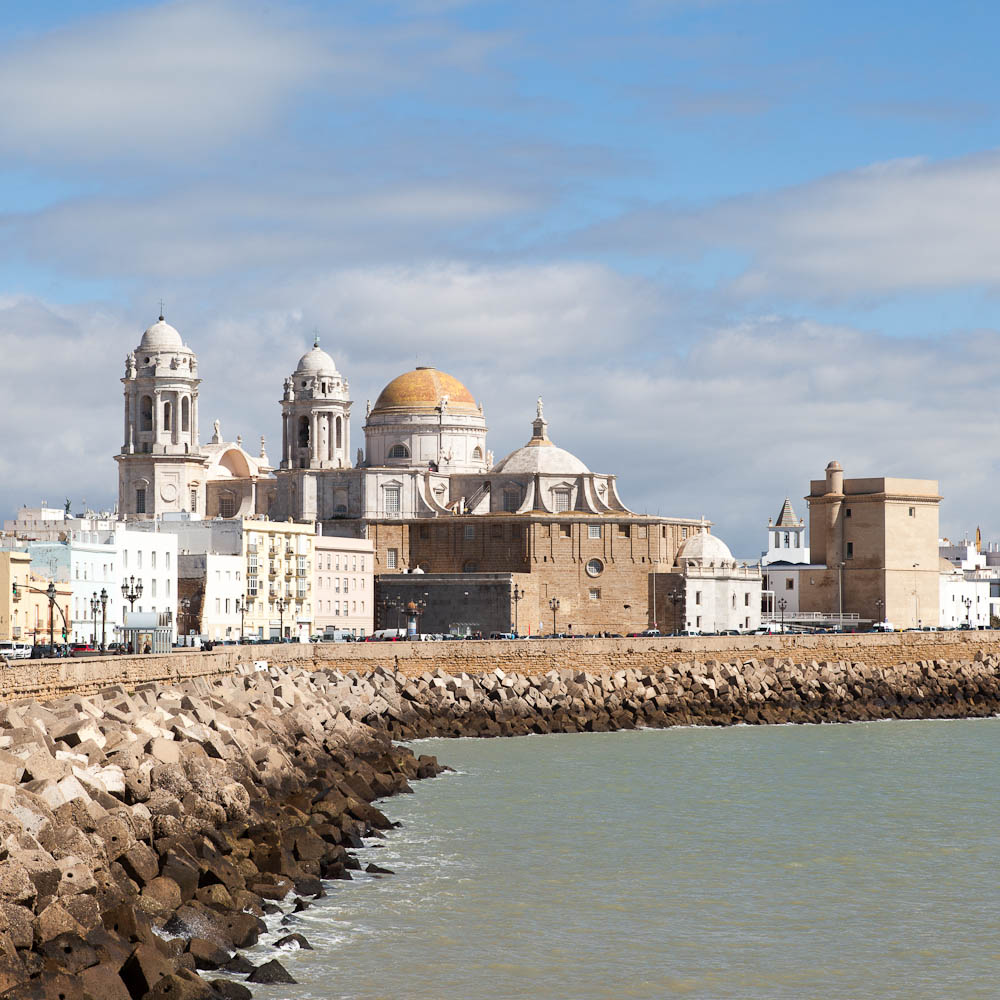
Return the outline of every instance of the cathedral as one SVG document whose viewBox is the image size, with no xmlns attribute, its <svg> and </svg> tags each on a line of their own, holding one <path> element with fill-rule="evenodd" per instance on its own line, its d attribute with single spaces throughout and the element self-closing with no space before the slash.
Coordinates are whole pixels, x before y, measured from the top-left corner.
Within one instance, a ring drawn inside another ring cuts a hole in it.
<svg viewBox="0 0 1000 1000">
<path fill-rule="evenodd" d="M 631 511 L 620 498 L 615 475 L 595 472 L 551 439 L 542 399 L 537 399 L 529 439 L 497 462 L 488 447 L 484 407 L 460 380 L 433 367 L 420 367 L 391 379 L 365 413 L 363 446 L 352 452 L 350 385 L 317 339 L 283 383 L 281 452 L 277 468 L 270 466 L 262 438 L 259 456 L 248 454 L 241 441 L 223 442 L 218 420 L 209 444 L 201 444 L 198 429 L 198 364 L 194 353 L 161 315 L 126 359 L 124 440 L 119 462 L 119 516 L 143 519 L 183 510 L 209 518 L 256 518 L 317 524 L 322 534 L 371 539 L 377 575 L 426 576 L 411 583 L 418 588 L 459 575 L 457 592 L 468 601 L 473 583 L 489 589 L 504 631 L 517 614 L 517 603 L 538 627 L 550 617 L 555 632 L 561 616 L 584 630 L 644 629 L 680 617 L 664 581 L 657 594 L 657 575 L 671 574 L 684 541 L 710 528 L 703 519 L 644 516 Z M 492 593 L 499 578 L 501 597 Z"/>
</svg>

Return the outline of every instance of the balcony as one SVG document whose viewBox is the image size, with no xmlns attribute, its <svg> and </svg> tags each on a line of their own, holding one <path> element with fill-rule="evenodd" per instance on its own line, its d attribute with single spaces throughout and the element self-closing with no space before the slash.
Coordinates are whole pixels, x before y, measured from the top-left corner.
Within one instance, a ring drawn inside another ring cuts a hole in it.
<svg viewBox="0 0 1000 1000">
<path fill-rule="evenodd" d="M 292 558 L 295 554 L 295 550 L 289 545 L 285 550 L 285 556 L 288 558 Z"/>
<path fill-rule="evenodd" d="M 286 566 L 284 570 L 284 574 L 286 578 L 290 578 L 294 576 L 294 569 L 290 566 Z"/>
<path fill-rule="evenodd" d="M 247 550 L 248 554 L 255 555 L 258 553 L 258 547 L 256 543 L 248 543 Z"/>
<path fill-rule="evenodd" d="M 304 567 L 299 567 L 296 572 L 296 575 L 300 578 L 305 578 L 308 574 L 308 568 Z"/>
</svg>

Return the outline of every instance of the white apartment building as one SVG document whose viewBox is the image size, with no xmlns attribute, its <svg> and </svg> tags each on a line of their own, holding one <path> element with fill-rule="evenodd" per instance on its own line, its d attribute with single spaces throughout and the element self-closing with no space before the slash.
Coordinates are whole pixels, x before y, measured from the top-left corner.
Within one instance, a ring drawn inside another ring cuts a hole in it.
<svg viewBox="0 0 1000 1000">
<path fill-rule="evenodd" d="M 315 632 L 322 632 L 328 628 L 343 630 L 358 638 L 370 635 L 374 627 L 374 543 L 368 539 L 358 539 L 317 534 L 314 539 L 313 592 L 315 609 L 314 618 Z"/>
<path fill-rule="evenodd" d="M 179 586 L 181 593 L 179 608 L 181 629 L 186 633 L 197 633 L 216 641 L 241 639 L 241 609 L 245 610 L 245 594 L 244 561 L 242 555 L 211 552 L 201 553 L 182 552 L 178 557 Z"/>
<path fill-rule="evenodd" d="M 940 568 L 940 627 L 989 628 L 991 617 L 1000 616 L 1000 564 L 991 564 L 991 552 L 980 552 L 975 543 L 965 539 L 959 543 L 952 543 L 946 538 L 939 542 Z"/>
<path fill-rule="evenodd" d="M 55 508 L 21 508 L 16 519 L 4 522 L 5 532 L 30 553 L 33 573 L 39 578 L 68 583 L 71 588 L 72 631 L 68 638 L 72 642 L 100 642 L 102 634 L 107 642 L 115 641 L 115 626 L 124 624 L 124 614 L 131 606 L 122 593 L 124 583 L 134 593 L 142 583 L 141 593 L 134 602 L 135 612 L 167 614 L 176 622 L 177 574 L 175 537 L 152 530 L 140 530 L 107 514 L 88 513 L 75 518 Z M 106 608 L 99 612 L 95 622 L 90 603 L 103 592 L 107 593 Z"/>
</svg>

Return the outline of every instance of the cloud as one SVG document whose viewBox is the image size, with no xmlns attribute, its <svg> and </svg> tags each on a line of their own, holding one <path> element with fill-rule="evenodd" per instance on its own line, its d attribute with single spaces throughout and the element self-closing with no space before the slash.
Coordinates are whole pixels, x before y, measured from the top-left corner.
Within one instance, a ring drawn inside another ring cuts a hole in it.
<svg viewBox="0 0 1000 1000">
<path fill-rule="evenodd" d="M 246 136 L 262 136 L 289 118 L 293 99 L 310 89 L 322 92 L 323 101 L 346 104 L 394 89 L 418 87 L 438 67 L 477 69 L 503 40 L 496 34 L 463 30 L 451 24 L 418 22 L 358 28 L 308 16 L 303 8 L 254 0 L 175 0 L 90 18 L 53 31 L 0 53 L 0 153 L 31 162 L 151 163 L 157 175 L 175 170 L 180 165 L 200 164 L 216 150 Z M 264 144 L 249 153 L 255 160 L 271 151 Z"/>
<path fill-rule="evenodd" d="M 803 496 L 831 458 L 841 461 L 848 476 L 897 476 L 939 479 L 943 496 L 941 532 L 956 535 L 981 523 L 986 538 L 1000 538 L 1000 521 L 989 502 L 998 470 L 992 455 L 1000 427 L 992 402 L 1000 372 L 1000 334 L 990 330 L 953 335 L 946 343 L 889 336 L 776 315 L 712 326 L 688 348 L 674 303 L 654 285 L 598 265 L 567 262 L 502 268 L 445 262 L 421 267 L 337 270 L 319 279 L 262 291 L 259 301 L 222 303 L 217 315 L 169 314 L 200 360 L 203 435 L 217 416 L 228 439 L 241 435 L 252 451 L 263 433 L 273 460 L 280 450 L 280 386 L 312 339 L 314 327 L 350 383 L 354 407 L 352 448 L 363 444 L 364 400 L 373 399 L 390 379 L 417 364 L 433 364 L 461 378 L 484 406 L 497 459 L 528 439 L 536 395 L 544 396 L 553 439 L 597 471 L 615 473 L 625 502 L 638 511 L 712 518 L 720 535 L 744 558 L 762 548 L 764 527 L 787 494 L 803 514 Z M 113 454 L 121 447 L 121 361 L 141 335 L 135 318 L 94 306 L 54 307 L 31 299 L 0 300 L 0 351 L 15 362 L 5 413 L 6 450 L 0 458 L 0 511 L 65 495 L 97 504 L 113 502 L 117 488 Z"/>
<path fill-rule="evenodd" d="M 1000 287 L 1000 256 L 994 219 L 1000 211 L 1000 153 L 989 152 L 943 161 L 914 158 L 880 163 L 769 193 L 736 197 L 698 209 L 659 205 L 637 209 L 615 221 L 592 229 L 583 240 L 585 246 L 625 248 L 635 253 L 680 257 L 722 251 L 742 255 L 747 262 L 728 289 L 745 299 L 781 295 L 798 300 L 812 299 L 862 302 L 896 294 L 982 286 Z"/>
</svg>

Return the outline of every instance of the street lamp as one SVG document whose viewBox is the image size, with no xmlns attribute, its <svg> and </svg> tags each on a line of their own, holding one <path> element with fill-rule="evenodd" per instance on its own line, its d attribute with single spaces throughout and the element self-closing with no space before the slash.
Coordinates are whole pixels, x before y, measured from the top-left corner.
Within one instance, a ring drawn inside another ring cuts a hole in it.
<svg viewBox="0 0 1000 1000">
<path fill-rule="evenodd" d="M 92 641 L 94 646 L 97 647 L 96 630 L 96 626 L 97 614 L 102 605 L 96 592 L 93 593 L 90 603 L 90 607 L 92 614 Z"/>
<path fill-rule="evenodd" d="M 919 563 L 913 563 L 912 567 L 914 571 L 913 578 L 913 591 L 914 597 L 915 619 L 916 627 L 921 628 L 919 605 L 919 598 L 917 586 L 917 570 L 919 566 Z"/>
<path fill-rule="evenodd" d="M 881 622 L 885 621 L 883 613 L 883 609 L 885 606 L 885 601 L 881 598 L 876 600 L 875 604 L 876 610 L 878 617 L 878 621 Z"/>
<path fill-rule="evenodd" d="M 283 622 L 283 615 L 288 605 L 286 601 L 281 597 L 275 602 L 279 613 L 279 640 L 284 641 Z"/>
<path fill-rule="evenodd" d="M 54 645 L 54 610 L 56 595 L 56 590 L 54 582 L 50 581 L 45 593 L 49 601 L 50 623 L 50 647 Z"/>
<path fill-rule="evenodd" d="M 101 653 L 105 651 L 106 643 L 106 622 L 107 612 L 108 594 L 106 589 L 102 588 L 99 598 L 101 606 L 102 622 L 102 635 L 100 649 Z"/>
<path fill-rule="evenodd" d="M 842 561 L 838 563 L 838 590 L 839 612 L 839 628 L 842 633 L 843 629 L 843 589 L 842 576 L 846 563 Z"/>
<path fill-rule="evenodd" d="M 784 622 L 784 613 L 787 607 L 787 601 L 784 597 L 778 600 L 777 605 L 780 612 L 781 618 L 780 630 L 782 635 L 785 633 Z"/>
<path fill-rule="evenodd" d="M 971 627 L 971 609 L 972 599 L 967 596 L 962 599 L 962 601 L 966 608 L 967 618 L 967 627 Z"/>
<path fill-rule="evenodd" d="M 549 606 L 552 611 L 553 619 L 553 636 L 556 632 L 556 614 L 560 607 L 560 602 L 558 598 L 554 597 L 549 600 Z"/>
<path fill-rule="evenodd" d="M 241 615 L 240 640 L 242 643 L 244 636 L 244 616 L 247 609 L 247 604 L 245 598 L 237 597 L 235 604 L 235 610 Z"/>
<path fill-rule="evenodd" d="M 515 619 L 514 626 L 514 632 L 515 636 L 519 636 L 518 611 L 519 602 L 525 597 L 525 591 L 523 588 L 519 588 L 515 585 L 512 592 L 512 599 L 514 603 L 514 615 Z"/>
<path fill-rule="evenodd" d="M 124 580 L 121 589 L 122 594 L 124 599 L 129 602 L 129 608 L 130 612 L 134 611 L 134 603 L 141 597 L 143 590 L 142 580 L 136 581 L 134 575 L 129 578 Z"/>
<path fill-rule="evenodd" d="M 672 609 L 672 619 L 676 624 L 677 620 L 677 607 L 684 598 L 684 594 L 678 590 L 674 590 L 667 595 L 668 599 L 671 603 Z M 682 631 L 679 627 L 676 631 Z"/>
</svg>

